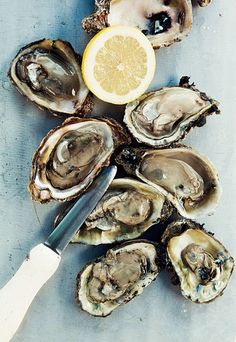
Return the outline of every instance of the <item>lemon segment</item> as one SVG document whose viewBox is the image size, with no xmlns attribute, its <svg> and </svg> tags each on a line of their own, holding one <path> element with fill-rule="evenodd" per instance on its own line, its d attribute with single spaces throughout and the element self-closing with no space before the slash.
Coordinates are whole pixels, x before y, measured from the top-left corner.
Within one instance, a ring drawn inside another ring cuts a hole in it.
<svg viewBox="0 0 236 342">
<path fill-rule="evenodd" d="M 124 26 L 113 26 L 100 31 L 88 44 L 84 52 L 82 64 L 82 72 L 84 80 L 87 86 L 96 96 L 104 101 L 116 104 L 124 104 L 134 100 L 140 96 L 146 91 L 152 80 L 154 75 L 156 64 L 155 54 L 150 42 L 142 32 L 135 28 Z"/>
</svg>

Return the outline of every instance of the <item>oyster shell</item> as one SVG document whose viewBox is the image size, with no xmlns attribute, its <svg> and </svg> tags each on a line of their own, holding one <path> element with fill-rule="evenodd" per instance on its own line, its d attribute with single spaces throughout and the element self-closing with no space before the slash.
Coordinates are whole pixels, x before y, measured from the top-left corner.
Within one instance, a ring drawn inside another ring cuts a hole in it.
<svg viewBox="0 0 236 342">
<path fill-rule="evenodd" d="M 218 102 L 210 98 L 204 93 L 197 90 L 193 84 L 189 85 L 189 77 L 183 76 L 180 81 L 179 87 L 170 87 L 147 93 L 143 95 L 138 99 L 126 105 L 124 120 L 129 130 L 138 142 L 142 142 L 146 144 L 158 147 L 165 147 L 184 138 L 187 133 L 195 126 L 201 126 L 205 124 L 206 120 L 206 116 L 215 113 L 219 113 Z"/>
<path fill-rule="evenodd" d="M 96 12 L 83 20 L 82 23 L 83 28 L 89 33 L 95 33 L 108 26 L 121 25 L 126 25 L 139 28 L 148 38 L 152 44 L 154 48 L 158 48 L 168 46 L 183 39 L 190 31 L 192 24 L 192 5 L 190 0 L 177 0 L 173 1 L 153 0 L 99 0 L 95 0 Z"/>
<path fill-rule="evenodd" d="M 109 165 L 110 158 L 116 147 L 130 142 L 130 138 L 123 128 L 114 120 L 105 118 L 100 119 L 90 118 L 69 118 L 60 126 L 50 131 L 40 144 L 33 158 L 32 172 L 29 187 L 32 197 L 35 201 L 46 202 L 53 200 L 65 201 L 75 198 L 89 186 L 102 167 Z"/>
<path fill-rule="evenodd" d="M 96 207 L 86 220 L 84 225 L 77 233 L 72 240 L 72 242 L 94 245 L 113 243 L 119 241 L 134 239 L 138 237 L 154 224 L 166 220 L 171 214 L 173 209 L 169 202 L 162 194 L 158 192 L 152 187 L 136 180 L 129 178 L 121 178 L 113 181 L 105 194 Z M 61 221 L 68 209 L 58 216 L 55 223 L 57 225 Z"/>
<path fill-rule="evenodd" d="M 173 268 L 179 279 L 182 295 L 196 303 L 207 303 L 213 300 L 217 297 L 222 294 L 228 283 L 234 266 L 234 261 L 224 246 L 209 233 L 206 232 L 200 224 L 187 220 L 180 220 L 170 224 L 167 228 L 162 237 L 162 241 L 167 247 L 167 253 Z"/>
<path fill-rule="evenodd" d="M 12 62 L 9 72 L 9 77 L 18 90 L 30 100 L 38 105 L 40 108 L 47 109 L 55 114 L 82 115 L 92 110 L 92 97 L 84 83 L 80 67 L 80 63 L 81 57 L 75 53 L 70 43 L 60 40 L 54 40 L 44 39 L 27 45 L 20 50 Z"/>
<path fill-rule="evenodd" d="M 189 218 L 195 218 L 203 215 L 212 213 L 218 203 L 220 194 L 221 193 L 217 174 L 215 169 L 208 159 L 187 146 L 182 145 L 174 148 L 157 150 L 152 150 L 128 147 L 124 149 L 116 158 L 117 163 L 123 165 L 127 173 L 136 175 L 141 180 L 154 187 L 170 200 L 182 216 Z"/>
<path fill-rule="evenodd" d="M 81 305 L 82 309 L 95 316 L 107 316 L 116 308 L 120 305 L 128 302 L 136 296 L 142 293 L 144 289 L 157 277 L 163 266 L 163 262 L 161 249 L 150 242 L 143 240 L 134 240 L 122 244 L 107 251 L 106 255 L 86 265 L 77 276 L 77 291 L 76 295 L 78 303 Z"/>
</svg>

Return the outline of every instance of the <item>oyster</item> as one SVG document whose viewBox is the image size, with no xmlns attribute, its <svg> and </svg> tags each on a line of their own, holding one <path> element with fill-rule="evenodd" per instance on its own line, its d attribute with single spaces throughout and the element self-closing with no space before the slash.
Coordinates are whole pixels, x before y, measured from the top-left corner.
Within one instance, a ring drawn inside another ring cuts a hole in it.
<svg viewBox="0 0 236 342">
<path fill-rule="evenodd" d="M 229 281 L 234 265 L 234 261 L 224 246 L 209 233 L 206 232 L 200 224 L 187 220 L 180 220 L 170 224 L 167 228 L 162 238 L 162 242 L 167 246 L 167 253 L 173 267 L 179 279 L 182 294 L 187 298 L 197 303 L 207 303 L 213 300 L 217 297 L 222 294 Z"/>
<path fill-rule="evenodd" d="M 190 31 L 192 24 L 192 5 L 190 0 L 175 0 L 173 1 L 167 0 L 95 0 L 96 12 L 83 20 L 82 23 L 83 28 L 89 33 L 95 33 L 108 26 L 121 25 L 125 25 L 139 28 L 149 39 L 154 48 L 158 48 L 168 46 L 183 39 Z"/>
<path fill-rule="evenodd" d="M 192 149 L 183 145 L 181 146 L 168 149 L 154 150 L 149 150 L 138 148 L 126 147 L 116 158 L 117 163 L 123 165 L 127 174 L 133 174 L 143 181 L 154 187 L 170 200 L 182 216 L 189 218 L 195 218 L 203 215 L 212 213 L 218 202 L 220 194 L 220 188 L 217 173 L 210 161 Z"/>
<path fill-rule="evenodd" d="M 77 277 L 77 300 L 81 305 L 82 309 L 95 316 L 107 316 L 116 308 L 120 305 L 129 301 L 143 292 L 144 288 L 148 286 L 157 276 L 163 267 L 162 250 L 150 242 L 143 240 L 134 240 L 122 244 L 107 251 L 106 256 L 100 258 L 90 263 L 84 267 Z"/>
<path fill-rule="evenodd" d="M 125 112 L 124 121 L 131 133 L 139 142 L 158 147 L 165 147 L 184 138 L 193 126 L 201 126 L 205 124 L 207 115 L 214 113 L 219 113 L 218 102 L 210 98 L 204 93 L 197 90 L 193 84 L 189 85 L 189 77 L 183 76 L 180 81 L 179 87 L 170 87 L 162 89 L 142 95 L 139 99 L 127 104 Z"/>
<path fill-rule="evenodd" d="M 91 214 L 86 220 L 84 225 L 73 238 L 72 242 L 84 243 L 92 245 L 106 244 L 126 240 L 137 238 L 148 229 L 152 225 L 168 218 L 172 212 L 172 207 L 162 194 L 158 192 L 152 187 L 130 178 L 122 178 L 114 180 L 105 194 Z M 65 214 L 65 212 L 57 217 L 55 224 L 56 225 L 61 221 Z"/>
<path fill-rule="evenodd" d="M 70 43 L 60 40 L 54 40 L 44 39 L 30 44 L 22 48 L 12 62 L 9 72 L 9 76 L 13 83 L 22 94 L 41 108 L 47 109 L 55 114 L 82 115 L 92 110 L 92 99 L 88 89 L 83 82 L 80 64 L 81 57 L 75 53 Z"/>
<path fill-rule="evenodd" d="M 88 118 L 69 118 L 60 126 L 50 131 L 40 144 L 33 158 L 33 163 L 30 183 L 28 187 L 34 201 L 47 202 L 53 199 L 61 201 L 69 200 L 75 198 L 89 186 L 102 167 L 109 165 L 109 160 L 115 148 L 125 143 L 129 143 L 130 139 L 128 135 L 120 125 L 115 120 L 103 118 L 102 119 Z"/>
</svg>

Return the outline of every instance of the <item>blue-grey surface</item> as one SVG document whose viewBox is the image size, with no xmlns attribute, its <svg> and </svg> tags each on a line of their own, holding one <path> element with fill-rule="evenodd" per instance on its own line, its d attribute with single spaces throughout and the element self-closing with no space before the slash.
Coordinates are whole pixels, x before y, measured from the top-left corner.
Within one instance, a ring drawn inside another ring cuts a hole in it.
<svg viewBox="0 0 236 342">
<path fill-rule="evenodd" d="M 42 112 L 20 95 L 9 82 L 6 74 L 11 60 L 19 49 L 26 44 L 44 37 L 65 39 L 70 41 L 77 51 L 82 52 L 89 38 L 83 31 L 80 25 L 81 19 L 93 10 L 93 0 L 0 0 L 0 122 L 0 286 L 4 285 L 15 272 L 30 249 L 45 238 L 52 228 L 53 219 L 60 206 L 56 203 L 47 205 L 33 204 L 27 190 L 32 155 L 44 135 L 61 121 L 46 112 Z M 223 297 L 208 305 L 196 305 L 184 299 L 175 288 L 170 285 L 166 274 L 161 274 L 156 282 L 152 283 L 143 294 L 125 306 L 121 307 L 106 319 L 94 318 L 81 311 L 74 301 L 75 277 L 84 264 L 102 252 L 101 248 L 71 245 L 66 250 L 58 272 L 41 291 L 32 305 L 21 327 L 12 341 L 17 342 L 42 342 L 47 341 L 70 342 L 111 341 L 115 338 L 117 342 L 143 341 L 178 342 L 197 342 L 201 341 L 228 342 L 236 341 L 235 306 L 235 277 L 233 277 Z M 221 101 L 222 116 L 209 117 L 207 125 L 192 132 L 186 141 L 211 159 L 218 169 L 223 189 L 223 195 L 216 212 L 213 216 L 202 219 L 208 229 L 214 231 L 216 235 L 235 256 L 236 188 L 235 166 L 236 162 L 236 118 L 235 114 L 236 102 L 236 80 L 235 55 L 236 33 L 235 29 L 236 15 L 236 6 L 234 0 L 221 1 L 215 0 L 207 9 L 194 8 L 194 24 L 191 34 L 182 42 L 158 52 L 158 67 L 152 88 L 176 83 L 181 75 L 190 75 L 198 87 Z M 123 111 L 119 108 L 98 102 L 95 111 L 98 115 L 112 113 L 121 119 Z"/>
</svg>

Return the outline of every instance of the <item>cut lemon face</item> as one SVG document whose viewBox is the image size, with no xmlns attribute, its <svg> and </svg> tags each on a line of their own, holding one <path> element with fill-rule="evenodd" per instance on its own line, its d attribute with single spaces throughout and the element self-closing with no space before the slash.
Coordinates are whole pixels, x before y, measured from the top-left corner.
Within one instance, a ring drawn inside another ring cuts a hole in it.
<svg viewBox="0 0 236 342">
<path fill-rule="evenodd" d="M 146 91 L 152 80 L 154 75 L 156 64 L 155 54 L 150 42 L 142 32 L 138 29 L 126 26 L 113 26 L 100 31 L 89 43 L 84 51 L 82 65 L 82 72 L 85 83 L 92 93 L 104 101 L 115 104 L 124 104 L 134 100 L 140 96 Z"/>
</svg>

